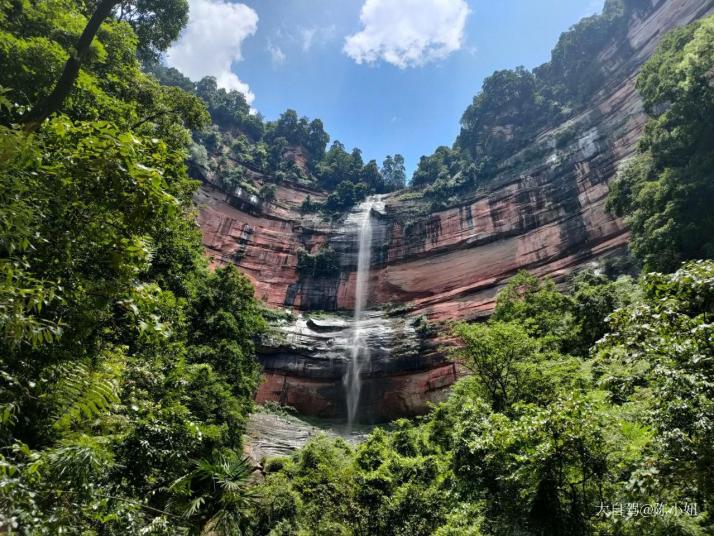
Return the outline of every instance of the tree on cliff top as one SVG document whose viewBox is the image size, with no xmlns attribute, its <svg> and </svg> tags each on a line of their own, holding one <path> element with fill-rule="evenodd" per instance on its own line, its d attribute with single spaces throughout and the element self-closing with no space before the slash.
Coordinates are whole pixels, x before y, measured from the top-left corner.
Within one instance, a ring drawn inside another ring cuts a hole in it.
<svg viewBox="0 0 714 536">
<path fill-rule="evenodd" d="M 383 162 L 381 172 L 384 179 L 385 187 L 387 191 L 393 191 L 403 189 L 406 185 L 406 178 L 404 157 L 400 154 L 395 154 L 394 156 L 388 155 Z"/>
</svg>

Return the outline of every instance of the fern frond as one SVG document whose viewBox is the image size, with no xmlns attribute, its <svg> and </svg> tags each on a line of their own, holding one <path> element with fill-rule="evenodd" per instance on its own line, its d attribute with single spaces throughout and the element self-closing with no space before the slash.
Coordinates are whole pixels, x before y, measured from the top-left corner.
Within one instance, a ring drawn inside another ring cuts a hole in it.
<svg viewBox="0 0 714 536">
<path fill-rule="evenodd" d="M 65 363 L 57 366 L 53 376 L 60 377 L 53 390 L 53 401 L 56 406 L 56 419 L 53 425 L 58 430 L 66 429 L 74 423 L 94 418 L 101 414 L 106 412 L 115 404 L 119 402 L 118 389 L 116 384 L 115 371 L 108 367 L 101 370 L 93 370 L 81 363 Z"/>
<path fill-rule="evenodd" d="M 57 478 L 69 481 L 78 486 L 86 484 L 97 480 L 101 475 L 105 474 L 116 465 L 111 450 L 107 448 L 106 440 L 101 437 L 83 435 L 72 439 L 63 441 L 58 447 L 48 450 L 38 459 L 37 463 L 46 468 Z"/>
<path fill-rule="evenodd" d="M 196 514 L 202 507 L 205 501 L 205 496 L 200 496 L 190 501 L 188 506 L 182 515 L 186 519 L 190 518 Z"/>
</svg>

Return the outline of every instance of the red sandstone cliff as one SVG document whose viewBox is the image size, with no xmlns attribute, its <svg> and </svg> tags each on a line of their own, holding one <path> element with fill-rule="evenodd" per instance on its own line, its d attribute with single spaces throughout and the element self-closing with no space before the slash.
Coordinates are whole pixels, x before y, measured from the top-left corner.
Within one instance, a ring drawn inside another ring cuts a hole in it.
<svg viewBox="0 0 714 536">
<path fill-rule="evenodd" d="M 635 86 L 638 69 L 651 54 L 664 33 L 714 11 L 713 0 L 659 0 L 644 18 L 630 20 L 627 43 L 618 43 L 595 59 L 609 72 L 608 82 L 586 108 L 562 124 L 539 133 L 534 142 L 501 164 L 498 176 L 483 190 L 474 192 L 449 209 L 431 211 L 427 202 L 412 192 L 389 195 L 375 231 L 369 303 L 372 308 L 398 303 L 409 316 L 425 315 L 432 323 L 452 319 L 471 319 L 490 313 L 500 286 L 521 268 L 539 275 L 562 279 L 576 269 L 621 252 L 628 242 L 627 228 L 604 210 L 608 186 L 621 163 L 632 155 L 646 119 Z M 292 185 L 279 186 L 275 203 L 265 207 L 243 195 L 228 195 L 206 182 L 197 197 L 200 208 L 199 220 L 207 252 L 217 264 L 233 262 L 254 282 L 257 296 L 270 306 L 317 310 L 347 310 L 352 307 L 357 248 L 352 231 L 343 224 L 323 221 L 316 215 L 300 215 L 299 206 L 308 194 L 315 200 L 325 194 Z M 366 378 L 381 419 L 423 410 L 426 401 L 436 400 L 455 377 L 455 369 L 442 359 L 430 358 L 418 370 L 411 367 L 377 373 Z M 306 412 L 328 415 L 338 413 L 339 377 L 314 377 L 307 368 L 297 372 L 283 361 L 269 363 L 259 398 L 279 400 Z M 342 271 L 329 278 L 300 278 L 297 269 L 297 250 L 313 251 L 328 242 L 340 255 Z M 613 49 L 626 46 L 631 50 L 624 61 Z"/>
</svg>

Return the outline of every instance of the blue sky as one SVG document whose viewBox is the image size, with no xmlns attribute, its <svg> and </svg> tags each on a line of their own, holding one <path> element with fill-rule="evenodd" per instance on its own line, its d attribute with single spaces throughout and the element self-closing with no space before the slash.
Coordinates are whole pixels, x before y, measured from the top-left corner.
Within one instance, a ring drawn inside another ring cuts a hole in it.
<svg viewBox="0 0 714 536">
<path fill-rule="evenodd" d="M 247 0 L 231 3 L 220 0 L 192 0 L 189 26 L 175 46 L 169 51 L 165 60 L 196 80 L 205 75 L 216 75 L 221 85 L 245 92 L 257 110 L 271 120 L 290 107 L 302 115 L 321 118 L 332 139 L 339 139 L 348 147 L 361 147 L 365 161 L 374 158 L 380 163 L 386 154 L 403 153 L 410 175 L 422 154 L 429 154 L 439 145 L 450 145 L 458 132 L 461 115 L 479 89 L 483 79 L 495 70 L 523 65 L 530 68 L 545 62 L 560 33 L 585 16 L 600 11 L 604 0 Z"/>
</svg>

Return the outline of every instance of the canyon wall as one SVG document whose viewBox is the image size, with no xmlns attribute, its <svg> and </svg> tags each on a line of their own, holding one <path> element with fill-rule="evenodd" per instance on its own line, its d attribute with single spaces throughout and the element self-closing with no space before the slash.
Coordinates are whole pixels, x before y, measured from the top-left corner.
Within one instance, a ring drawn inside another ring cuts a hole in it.
<svg viewBox="0 0 714 536">
<path fill-rule="evenodd" d="M 384 197 L 384 209 L 375 215 L 369 307 L 388 310 L 392 318 L 426 319 L 431 325 L 454 319 L 474 319 L 490 313 L 498 290 L 520 269 L 561 281 L 576 270 L 622 254 L 629 239 L 625 225 L 604 210 L 608 187 L 620 165 L 633 154 L 646 119 L 635 85 L 638 69 L 651 54 L 664 33 L 714 11 L 713 0 L 655 0 L 647 13 L 630 21 L 626 41 L 614 43 L 596 59 L 606 69 L 608 82 L 584 109 L 561 124 L 538 133 L 536 140 L 501 164 L 496 178 L 484 187 L 463 196 L 455 206 L 437 210 L 417 192 L 401 192 Z M 279 185 L 275 201 L 267 206 L 241 191 L 227 193 L 207 179 L 196 198 L 206 251 L 216 265 L 233 262 L 255 285 L 257 297 L 271 307 L 301 310 L 309 319 L 310 311 L 349 311 L 353 306 L 357 253 L 356 232 L 345 220 L 328 221 L 315 214 L 301 214 L 300 205 L 307 196 L 320 201 L 325 193 L 293 184 Z M 268 344 L 261 353 L 266 375 L 257 399 L 281 401 L 305 413 L 329 416 L 342 412 L 340 360 L 326 359 L 314 332 L 298 345 Z M 390 365 L 373 367 L 365 372 L 365 402 L 375 420 L 423 412 L 428 402 L 439 400 L 459 373 L 438 349 L 438 341 L 432 337 L 427 350 L 410 351 L 393 361 L 385 354 L 376 360 Z M 298 251 L 315 252 L 327 244 L 339 254 L 340 269 L 326 277 L 303 276 L 298 272 Z"/>
</svg>

